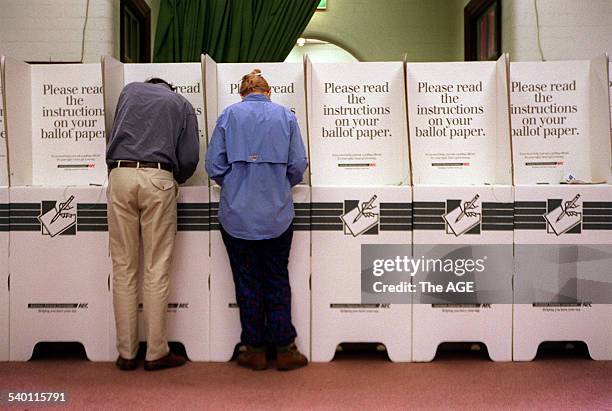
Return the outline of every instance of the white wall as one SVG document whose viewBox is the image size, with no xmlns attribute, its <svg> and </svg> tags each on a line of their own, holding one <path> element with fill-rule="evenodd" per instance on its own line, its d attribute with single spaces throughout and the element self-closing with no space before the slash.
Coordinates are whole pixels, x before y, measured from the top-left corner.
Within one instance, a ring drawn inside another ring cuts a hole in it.
<svg viewBox="0 0 612 411">
<path fill-rule="evenodd" d="M 301 37 L 324 40 L 344 48 L 361 61 L 401 61 L 406 53 L 409 61 L 447 61 L 464 60 L 463 41 L 463 10 L 466 0 L 334 0 L 328 2 L 327 11 L 316 11 Z"/>
<path fill-rule="evenodd" d="M 23 61 L 77 62 L 81 60 L 81 47 L 87 0 L 0 0 L 0 55 L 6 55 Z M 90 0 L 88 21 L 85 36 L 85 45 L 84 62 L 100 62 L 100 55 L 107 54 L 119 57 L 120 35 L 119 0 Z M 160 5 L 160 0 L 145 0 L 151 9 L 151 44 L 153 48 Z"/>
<path fill-rule="evenodd" d="M 293 62 L 300 63 L 303 61 L 304 55 L 308 55 L 311 61 L 316 63 L 321 62 L 333 62 L 337 63 L 342 62 L 354 62 L 359 61 L 347 51 L 331 43 L 325 44 L 306 44 L 303 46 L 295 46 L 285 60 L 285 62 Z"/>
<path fill-rule="evenodd" d="M 87 0 L 0 0 L 0 54 L 26 61 L 81 61 L 81 47 Z M 84 62 L 99 62 L 100 54 L 113 54 L 113 33 L 115 25 L 113 10 L 113 3 L 119 0 L 90 0 L 89 17 L 85 37 Z"/>
<path fill-rule="evenodd" d="M 612 54 L 612 0 L 504 0 L 502 14 L 502 46 L 503 50 L 510 53 L 511 61 L 534 61 L 541 60 L 537 39 L 537 31 L 535 7 L 537 3 L 540 31 L 540 41 L 544 60 L 587 59 L 605 52 Z"/>
</svg>

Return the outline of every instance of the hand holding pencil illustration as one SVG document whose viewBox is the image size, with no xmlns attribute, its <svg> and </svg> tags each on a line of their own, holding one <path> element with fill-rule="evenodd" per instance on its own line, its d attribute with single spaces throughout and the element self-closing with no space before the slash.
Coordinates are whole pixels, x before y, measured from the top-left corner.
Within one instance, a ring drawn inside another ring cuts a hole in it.
<svg viewBox="0 0 612 411">
<path fill-rule="evenodd" d="M 56 213 L 50 222 L 51 224 L 55 222 L 62 214 L 64 210 L 69 210 L 73 207 L 69 206 L 74 198 L 74 195 L 71 195 L 66 202 L 60 203 L 59 205 Z"/>
<path fill-rule="evenodd" d="M 475 204 L 476 202 L 479 198 L 479 194 L 476 194 L 473 198 L 473 199 L 469 201 L 464 203 L 464 206 L 461 212 L 457 217 L 454 223 L 458 223 L 464 216 L 468 216 L 470 215 L 469 210 L 474 209 L 476 208 Z"/>
<path fill-rule="evenodd" d="M 572 200 L 568 201 L 565 202 L 565 207 L 561 207 L 561 212 L 557 218 L 556 220 L 557 224 L 561 219 L 567 215 L 569 216 L 572 215 L 571 209 L 577 208 L 576 202 L 577 202 L 580 197 L 580 194 L 576 194 L 576 195 Z"/>
<path fill-rule="evenodd" d="M 375 208 L 376 207 L 372 205 L 375 200 L 376 200 L 377 196 L 378 195 L 373 195 L 371 199 L 367 202 L 362 203 L 362 208 L 353 221 L 353 223 L 356 223 L 361 217 L 365 215 L 367 216 L 367 210 L 370 210 Z"/>
</svg>

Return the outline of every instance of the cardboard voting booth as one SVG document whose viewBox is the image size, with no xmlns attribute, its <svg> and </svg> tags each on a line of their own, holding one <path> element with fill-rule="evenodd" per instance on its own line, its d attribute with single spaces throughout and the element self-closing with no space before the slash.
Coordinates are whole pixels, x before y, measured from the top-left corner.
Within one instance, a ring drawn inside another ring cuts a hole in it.
<svg viewBox="0 0 612 411">
<path fill-rule="evenodd" d="M 11 186 L 47 186 L 104 184 L 106 180 L 104 116 L 102 92 L 102 78 L 99 64 L 71 64 L 31 65 L 6 58 L 5 63 L 5 96 L 7 119 L 7 134 L 10 151 Z"/>
<path fill-rule="evenodd" d="M 440 344 L 446 342 L 481 342 L 485 344 L 491 359 L 498 361 L 512 361 L 512 281 L 514 269 L 513 258 L 513 192 L 511 186 L 430 186 L 416 185 L 414 189 L 413 218 L 414 259 L 427 259 L 445 264 L 453 261 L 457 266 L 451 273 L 435 265 L 418 273 L 412 280 L 418 285 L 413 304 L 413 361 L 432 361 Z M 458 291 L 436 293 L 420 283 L 441 284 L 445 291 L 448 285 L 454 284 Z M 472 289 L 462 291 L 459 287 L 464 284 Z"/>
<path fill-rule="evenodd" d="M 227 253 L 219 231 L 218 212 L 220 196 L 220 187 L 214 184 L 211 188 L 211 236 L 210 325 L 210 339 L 211 361 L 227 361 L 231 358 L 235 348 L 240 341 L 240 334 L 241 330 L 238 307 L 236 302 L 235 289 Z M 301 352 L 308 357 L 310 353 L 310 213 L 310 187 L 298 184 L 293 190 L 293 198 L 296 217 L 293 223 L 294 232 L 289 260 L 289 277 L 292 294 L 292 320 L 297 332 L 296 344 Z"/>
<path fill-rule="evenodd" d="M 255 68 L 259 68 L 271 87 L 271 100 L 287 107 L 296 115 L 305 147 L 308 147 L 304 74 L 304 65 L 297 63 L 216 63 L 208 56 L 204 56 L 204 67 L 206 82 L 206 107 L 209 139 L 212 136 L 218 116 L 230 105 L 240 102 L 239 87 L 242 76 L 250 72 Z M 211 361 L 228 361 L 231 357 L 235 347 L 240 341 L 240 325 L 234 285 L 225 247 L 222 241 L 217 219 L 220 188 L 214 184 L 211 188 L 211 315 L 210 319 L 211 335 Z M 310 352 L 310 243 L 309 220 L 310 189 L 308 185 L 308 170 L 302 184 L 293 188 L 293 195 L 296 218 L 294 222 L 294 233 L 289 264 L 289 274 L 292 293 L 292 320 L 298 334 L 296 343 L 301 352 L 308 357 Z"/>
<path fill-rule="evenodd" d="M 433 266 L 412 279 L 417 286 L 413 306 L 413 361 L 432 361 L 439 345 L 445 342 L 481 342 L 485 344 L 492 359 L 498 361 L 511 361 L 513 242 L 513 207 L 506 55 L 495 62 L 435 63 L 408 63 L 406 67 L 411 151 L 414 187 L 414 223 L 413 228 L 414 258 L 448 263 L 459 268 L 463 262 L 481 262 L 483 266 L 444 272 Z M 471 290 L 444 293 L 432 292 L 422 282 L 439 285 L 462 284 L 471 285 Z"/>
<path fill-rule="evenodd" d="M 308 153 L 308 132 L 306 114 L 306 97 L 304 75 L 304 65 L 299 63 L 217 63 L 207 55 L 203 57 L 203 62 L 206 79 L 206 112 L 209 138 L 212 136 L 217 119 L 226 107 L 241 101 L 239 92 L 242 76 L 249 73 L 256 68 L 262 71 L 262 75 L 269 83 L 271 90 L 271 101 L 282 105 L 288 108 L 295 114 L 304 144 Z M 304 180 L 302 184 L 309 185 L 309 170 L 304 173 Z"/>
<path fill-rule="evenodd" d="M 33 348 L 38 342 L 73 341 L 82 343 L 89 359 L 96 361 L 108 360 L 109 277 L 111 269 L 108 247 L 105 187 L 11 187 L 10 192 L 10 256 L 9 260 L 11 277 L 10 303 L 10 360 L 23 362 L 31 357 Z"/>
<path fill-rule="evenodd" d="M 423 184 L 468 185 L 473 184 L 510 184 L 511 166 L 508 109 L 507 68 L 507 58 L 504 54 L 497 62 L 423 63 L 408 63 L 406 67 L 412 168 L 414 185 Z"/>
<path fill-rule="evenodd" d="M 362 303 L 361 263 L 362 247 L 369 244 L 389 244 L 411 245 L 411 188 L 390 186 L 350 187 L 312 187 L 312 361 L 332 361 L 338 344 L 348 342 L 376 342 L 384 344 L 392 361 L 411 361 L 411 303 L 391 304 L 387 302 L 371 303 Z"/>
<path fill-rule="evenodd" d="M 312 186 L 330 185 L 339 186 L 358 185 L 409 185 L 409 161 L 406 125 L 406 108 L 402 62 L 368 63 L 313 63 L 307 60 L 308 106 Z"/>
<path fill-rule="evenodd" d="M 514 359 L 520 361 L 533 360 L 540 343 L 547 341 L 585 341 L 593 359 L 612 359 L 612 321 L 612 287 L 610 277 L 610 259 L 612 254 L 611 215 L 612 187 L 607 179 L 610 171 L 610 135 L 607 58 L 601 56 L 588 61 L 570 61 L 527 63 L 511 63 L 513 149 L 515 174 L 515 256 L 516 272 L 514 296 Z M 565 180 L 575 184 L 558 184 Z"/>
<path fill-rule="evenodd" d="M 610 171 L 610 115 L 607 80 L 608 76 L 607 60 L 604 55 L 591 60 L 581 61 L 517 62 L 511 64 L 511 104 L 513 156 L 515 184 L 559 184 L 570 175 L 578 181 L 601 183 L 607 181 Z"/>
<path fill-rule="evenodd" d="M 209 246 L 209 196 L 208 187 L 183 186 L 179 188 L 179 195 L 177 203 L 177 214 L 178 222 L 173 263 L 170 270 L 170 289 L 167 314 L 167 337 L 169 342 L 179 342 L 183 345 L 190 361 L 209 361 L 209 269 L 210 265 Z M 110 334 L 109 341 L 111 358 L 116 358 L 118 354 L 116 347 L 116 330 L 113 310 L 109 312 Z M 141 266 L 139 282 L 139 313 L 143 311 L 142 296 L 142 268 L 143 258 L 141 254 Z M 139 319 L 139 335 L 141 341 L 145 341 L 144 321 L 142 314 Z M 112 298 L 110 303 L 112 308 Z"/>
<path fill-rule="evenodd" d="M 608 80 L 610 91 L 609 89 L 610 107 L 610 132 L 612 137 L 612 65 L 609 60 L 608 65 Z M 608 181 L 612 181 L 612 166 L 610 169 L 610 174 L 608 178 Z M 612 59 L 612 56 L 609 57 Z"/>
<path fill-rule="evenodd" d="M 8 259 L 9 241 L 9 194 L 8 187 L 0 187 L 0 282 L 0 361 L 9 361 L 10 330 L 9 323 L 9 305 L 10 301 L 9 286 L 9 263 Z"/>
<path fill-rule="evenodd" d="M 167 63 L 145 64 L 124 64 L 109 56 L 102 56 L 102 67 L 104 82 L 104 105 L 108 114 L 106 118 L 106 127 L 110 133 L 118 98 L 124 86 L 132 82 L 145 80 L 156 77 L 164 80 L 176 86 L 176 91 L 187 99 L 193 107 L 198 120 L 200 135 L 200 161 L 194 174 L 185 184 L 189 186 L 208 186 L 208 180 L 204 168 L 204 161 L 206 150 L 206 120 L 204 112 L 204 87 L 202 83 L 202 63 Z"/>
<path fill-rule="evenodd" d="M 4 56 L 0 56 L 0 186 L 9 186 L 8 177 L 7 149 L 6 142 L 6 137 L 4 101 L 4 91 L 3 93 L 4 85 Z"/>
<path fill-rule="evenodd" d="M 612 360 L 612 282 L 609 269 L 612 265 L 612 187 L 608 185 L 536 185 L 515 187 L 515 249 L 516 269 L 514 305 L 514 361 L 528 361 L 534 358 L 540 343 L 548 341 L 585 341 L 592 358 L 598 360 Z"/>
<path fill-rule="evenodd" d="M 411 342 L 410 335 L 411 313 L 410 301 L 404 304 L 362 303 L 361 266 L 362 246 L 370 244 L 397 244 L 411 247 L 411 196 L 406 118 L 404 71 L 401 63 L 313 63 L 307 59 L 307 82 L 312 194 L 312 361 L 332 361 L 338 344 L 346 342 L 378 342 L 385 345 L 392 361 L 411 361 Z"/>
<path fill-rule="evenodd" d="M 0 361 L 7 361 L 9 358 L 9 282 L 8 259 L 8 239 L 9 235 L 8 212 L 8 187 L 3 187 L 8 185 L 8 167 L 6 157 L 6 140 L 3 84 L 4 82 L 4 56 L 0 56 L 0 187 L 0 219 Z"/>
<path fill-rule="evenodd" d="M 11 249 L 9 263 L 11 277 L 10 302 L 10 360 L 28 360 L 36 343 L 51 341 L 76 341 L 82 343 L 90 360 L 108 360 L 108 277 L 110 273 L 104 184 L 106 180 L 104 119 L 102 93 L 102 78 L 99 64 L 30 65 L 10 59 L 5 59 L 4 94 L 6 117 L 6 132 L 10 153 L 11 204 L 9 208 Z"/>
<path fill-rule="evenodd" d="M 170 276 L 171 286 L 168 304 L 168 329 L 167 336 L 169 341 L 183 343 L 189 358 L 194 361 L 209 361 L 209 288 L 208 283 L 210 271 L 209 242 L 209 195 L 208 180 L 204 171 L 204 160 L 206 144 L 206 135 L 201 63 L 125 64 L 105 55 L 102 59 L 102 69 L 104 76 L 104 97 L 107 114 L 107 127 L 111 126 L 118 98 L 124 85 L 136 81 L 144 81 L 153 77 L 159 77 L 177 86 L 177 91 L 193 105 L 200 129 L 200 163 L 195 173 L 179 190 L 177 209 L 178 222 L 174 258 Z M 113 314 L 111 310 L 110 346 L 111 356 L 116 357 L 115 341 L 116 335 Z M 141 315 L 140 322 L 140 337 L 144 342 L 143 320 Z M 140 278 L 142 282 L 142 264 Z"/>
</svg>

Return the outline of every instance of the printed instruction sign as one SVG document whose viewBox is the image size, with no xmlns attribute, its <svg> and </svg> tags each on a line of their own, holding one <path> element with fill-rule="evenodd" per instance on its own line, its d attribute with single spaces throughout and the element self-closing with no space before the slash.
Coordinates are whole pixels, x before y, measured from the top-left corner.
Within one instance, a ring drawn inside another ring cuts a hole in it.
<svg viewBox="0 0 612 411">
<path fill-rule="evenodd" d="M 513 151 L 516 184 L 534 184 L 541 183 L 558 184 L 569 177 L 589 183 L 607 181 L 610 167 L 610 140 L 609 103 L 605 81 L 607 69 L 604 58 L 586 61 L 524 62 L 511 64 L 511 108 Z"/>
<path fill-rule="evenodd" d="M 402 63 L 309 63 L 309 84 L 311 175 L 313 185 L 409 185 L 409 161 L 403 72 Z"/>
<path fill-rule="evenodd" d="M 407 79 L 410 137 L 414 184 L 446 184 L 455 185 L 478 184 L 511 184 L 510 146 L 509 127 L 507 113 L 508 106 L 505 57 L 502 57 L 498 62 L 425 63 L 407 63 Z"/>
<path fill-rule="evenodd" d="M 32 143 L 33 185 L 78 185 L 103 184 L 106 180 L 104 115 L 100 64 L 66 64 L 64 65 L 31 65 Z"/>
</svg>

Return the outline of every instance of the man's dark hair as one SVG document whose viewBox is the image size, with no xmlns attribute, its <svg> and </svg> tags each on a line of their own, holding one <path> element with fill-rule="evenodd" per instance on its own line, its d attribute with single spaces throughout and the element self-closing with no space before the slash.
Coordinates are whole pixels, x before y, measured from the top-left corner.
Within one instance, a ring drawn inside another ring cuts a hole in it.
<svg viewBox="0 0 612 411">
<path fill-rule="evenodd" d="M 164 84 L 169 87 L 172 91 L 176 91 L 176 86 L 175 86 L 172 84 L 163 79 L 157 77 L 153 77 L 151 78 L 146 80 L 145 83 L 154 84 Z"/>
</svg>

